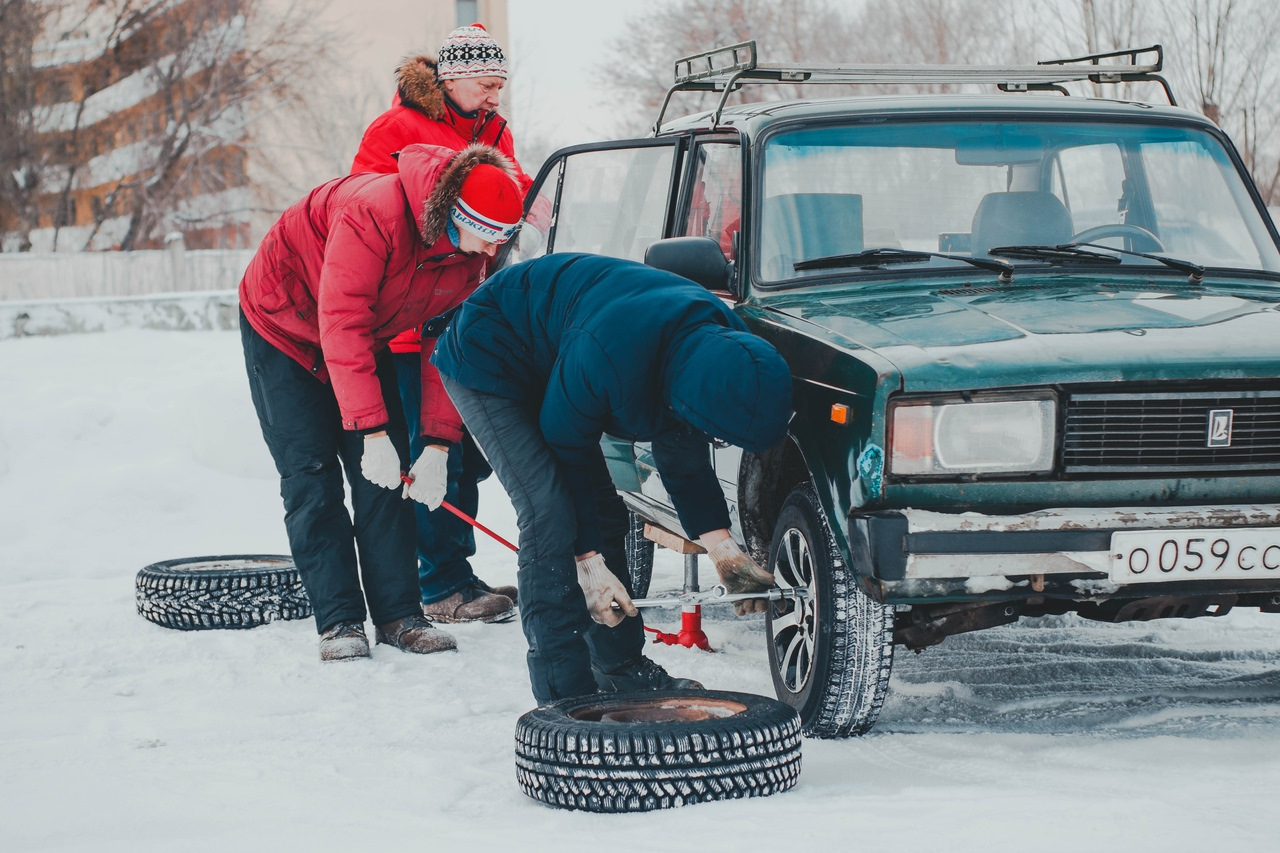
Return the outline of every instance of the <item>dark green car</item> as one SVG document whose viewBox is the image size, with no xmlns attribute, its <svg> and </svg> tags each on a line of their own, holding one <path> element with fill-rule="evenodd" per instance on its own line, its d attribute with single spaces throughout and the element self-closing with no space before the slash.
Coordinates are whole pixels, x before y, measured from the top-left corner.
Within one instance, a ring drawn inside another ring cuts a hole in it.
<svg viewBox="0 0 1280 853">
<path fill-rule="evenodd" d="M 1159 65 L 1107 64 L 1095 57 L 1027 68 L 934 69 L 929 79 L 892 69 L 765 67 L 748 58 L 682 60 L 685 88 L 731 92 L 739 83 L 836 80 L 997 83 L 1006 93 L 880 96 L 728 105 L 665 125 L 652 138 L 578 146 L 557 152 L 542 169 L 527 223 L 506 261 L 558 251 L 584 251 L 642 260 L 684 274 L 718 292 L 788 360 L 796 383 L 789 441 L 763 455 L 717 446 L 714 463 L 731 508 L 735 536 L 786 586 L 808 587 L 808 599 L 776 603 L 767 618 L 767 648 L 778 696 L 799 710 L 811 735 L 848 736 L 870 728 L 885 697 L 895 644 L 918 650 L 954 635 L 1038 615 L 1070 613 L 1110 622 L 1222 615 L 1237 606 L 1280 612 L 1280 255 L 1276 230 L 1231 141 L 1207 119 L 1178 107 L 1062 95 L 1064 82 L 1158 81 Z M 682 533 L 646 445 L 606 441 L 616 483 L 638 519 Z"/>
</svg>

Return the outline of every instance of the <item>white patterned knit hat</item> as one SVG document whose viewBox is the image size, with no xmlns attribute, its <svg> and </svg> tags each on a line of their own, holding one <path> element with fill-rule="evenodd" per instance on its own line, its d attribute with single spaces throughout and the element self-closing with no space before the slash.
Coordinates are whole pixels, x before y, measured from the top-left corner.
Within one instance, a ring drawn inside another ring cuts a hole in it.
<svg viewBox="0 0 1280 853">
<path fill-rule="evenodd" d="M 505 79 L 508 75 L 508 64 L 502 49 L 479 22 L 468 26 L 458 28 L 449 33 L 439 51 L 436 73 L 439 80 L 445 80 L 492 76 Z"/>
</svg>

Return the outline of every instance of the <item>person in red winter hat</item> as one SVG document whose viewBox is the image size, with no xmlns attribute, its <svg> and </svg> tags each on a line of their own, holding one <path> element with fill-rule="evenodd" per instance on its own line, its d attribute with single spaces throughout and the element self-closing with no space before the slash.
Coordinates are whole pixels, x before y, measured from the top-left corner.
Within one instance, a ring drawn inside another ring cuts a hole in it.
<svg viewBox="0 0 1280 853">
<path fill-rule="evenodd" d="M 509 72 L 504 51 L 479 23 L 457 28 L 447 35 L 436 56 L 418 55 L 405 58 L 397 72 L 397 90 L 391 107 L 367 126 L 350 171 L 394 172 L 396 165 L 393 154 L 409 143 L 424 142 L 460 149 L 473 142 L 492 146 L 513 161 L 522 196 L 533 183 L 514 160 L 514 140 L 504 118 L 497 112 L 500 94 Z M 514 618 L 517 591 L 515 586 L 491 586 L 476 576 L 469 561 L 477 549 L 473 528 L 446 510 L 417 507 L 419 585 L 424 612 L 431 618 L 446 622 L 504 622 Z M 420 353 L 425 346 L 428 357 L 435 338 L 445 323 L 429 323 L 425 343 L 418 328 L 406 331 L 391 343 L 413 454 L 419 454 L 423 446 L 417 423 Z M 479 485 L 492 471 L 468 433 L 449 452 L 447 501 L 473 518 L 479 510 Z"/>
<path fill-rule="evenodd" d="M 437 371 L 422 357 L 418 422 L 428 445 L 412 457 L 388 344 L 396 335 L 458 305 L 479 284 L 486 262 L 514 231 L 522 214 L 521 193 L 512 163 L 493 148 L 476 144 L 461 151 L 421 143 L 400 150 L 395 174 L 358 174 L 329 180 L 287 209 L 264 237 L 239 286 L 240 324 L 251 393 L 265 441 L 279 471 L 290 550 L 315 612 L 322 661 L 370 657 L 363 624 L 369 615 L 376 626 L 376 640 L 408 652 L 426 653 L 456 648 L 456 641 L 421 614 L 415 568 L 415 501 L 434 510 L 445 496 L 447 446 L 462 439 L 461 419 L 441 388 Z M 355 518 L 347 513 L 343 483 L 344 468 Z"/>
</svg>

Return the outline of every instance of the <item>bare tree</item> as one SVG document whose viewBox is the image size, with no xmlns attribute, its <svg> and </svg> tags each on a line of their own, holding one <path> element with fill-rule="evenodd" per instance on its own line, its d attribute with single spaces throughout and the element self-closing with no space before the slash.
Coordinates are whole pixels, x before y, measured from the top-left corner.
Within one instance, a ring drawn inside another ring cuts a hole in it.
<svg viewBox="0 0 1280 853">
<path fill-rule="evenodd" d="M 1280 111 L 1275 94 L 1280 84 L 1280 56 L 1275 49 L 1280 32 L 1280 18 L 1270 0 L 1174 0 L 1165 6 L 1170 34 L 1171 51 L 1176 57 L 1174 77 L 1188 104 L 1219 124 L 1232 138 L 1269 204 L 1280 197 L 1280 155 L 1277 151 L 1277 132 L 1280 128 Z"/>
<path fill-rule="evenodd" d="M 1032 49 L 1037 59 L 1060 58 L 1107 53 L 1149 46 L 1166 40 L 1165 22 L 1161 16 L 1153 13 L 1155 6 L 1150 0 L 1039 0 L 1028 9 L 1032 21 L 1038 21 L 1038 26 L 1024 26 L 1024 30 L 1033 32 Z M 1157 83 L 1126 83 L 1119 84 L 1076 84 L 1095 97 L 1135 98 L 1146 91 L 1138 87 L 1157 87 Z"/>
<path fill-rule="evenodd" d="M 1029 14 L 1041 24 L 1035 28 L 1034 48 L 1041 58 L 1051 55 L 1057 57 L 1102 53 L 1130 48 L 1160 40 L 1152 28 L 1164 24 L 1159 15 L 1149 15 L 1153 5 L 1149 0 L 1039 0 L 1029 8 Z"/>
<path fill-rule="evenodd" d="M 255 233 L 263 233 L 274 221 L 280 211 L 320 183 L 349 171 L 364 130 L 370 119 L 385 110 L 390 101 L 387 84 L 368 75 L 362 79 L 338 61 L 330 60 L 325 71 L 330 79 L 341 80 L 344 85 L 317 87 L 305 92 L 291 92 L 285 99 L 266 98 L 257 105 L 249 123 L 249 134 L 242 144 L 249 153 L 249 174 L 256 206 L 252 228 Z"/>
<path fill-rule="evenodd" d="M 70 64 L 49 61 L 34 74 L 44 74 L 46 97 L 30 97 L 19 113 L 34 129 L 34 144 L 45 152 L 34 191 L 54 212 L 53 249 L 136 248 L 158 244 L 167 230 L 226 226 L 232 234 L 260 202 L 250 193 L 244 166 L 255 122 L 306 100 L 315 67 L 327 61 L 333 37 L 313 23 L 327 0 L 291 0 L 287 5 L 263 0 L 30 0 L 25 4 L 52 8 L 41 33 L 23 35 L 28 51 L 56 51 L 61 44 L 97 44 L 97 53 L 78 57 Z M 73 229 L 76 199 L 83 201 L 87 189 L 92 191 L 91 225 Z M 28 233 L 34 224 L 29 215 L 16 223 Z"/>
<path fill-rule="evenodd" d="M 881 64 L 958 64 L 995 65 L 1030 60 L 1027 43 L 1019 37 L 1020 19 L 1014 13 L 1014 3 L 1001 0 L 870 0 L 854 20 L 854 27 L 862 36 L 859 55 L 860 61 Z M 914 85 L 877 85 L 871 90 L 880 92 L 950 92 L 961 88 L 954 84 L 918 84 Z"/>
<path fill-rule="evenodd" d="M 45 20 L 50 11 L 49 6 L 24 0 L 0 0 L 0 233 L 7 232 L 17 236 L 16 249 L 27 252 L 32 246 L 27 235 L 37 226 L 38 214 L 35 199 L 40 190 L 39 179 L 44 164 L 35 125 L 36 77 L 34 62 L 34 47 L 45 26 Z"/>
<path fill-rule="evenodd" d="M 672 85 L 675 59 L 746 40 L 758 39 L 762 62 L 808 61 L 833 63 L 848 62 L 861 43 L 844 8 L 828 0 L 794 0 L 785 4 L 770 0 L 670 0 L 628 20 L 626 34 L 613 44 L 613 54 L 627 61 L 612 63 L 601 70 L 607 86 L 618 100 L 634 106 L 625 132 L 640 132 L 652 122 L 668 88 Z M 688 95 L 680 102 L 684 110 L 710 108 L 715 101 L 708 95 Z M 805 88 L 788 85 L 775 87 L 768 93 L 775 97 L 798 97 Z"/>
</svg>

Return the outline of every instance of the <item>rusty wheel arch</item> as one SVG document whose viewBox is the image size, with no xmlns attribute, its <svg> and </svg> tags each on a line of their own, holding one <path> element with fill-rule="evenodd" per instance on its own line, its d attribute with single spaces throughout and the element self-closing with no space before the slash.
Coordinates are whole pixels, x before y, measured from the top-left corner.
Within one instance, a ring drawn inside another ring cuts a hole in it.
<svg viewBox="0 0 1280 853">
<path fill-rule="evenodd" d="M 738 484 L 738 505 L 739 519 L 749 554 L 760 563 L 766 560 L 777 520 L 784 502 L 794 488 L 803 483 L 811 483 L 813 477 L 798 446 L 790 437 L 779 446 L 763 453 L 743 453 Z"/>
</svg>

